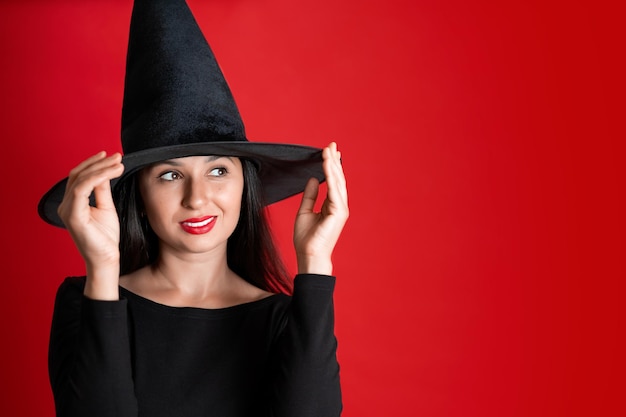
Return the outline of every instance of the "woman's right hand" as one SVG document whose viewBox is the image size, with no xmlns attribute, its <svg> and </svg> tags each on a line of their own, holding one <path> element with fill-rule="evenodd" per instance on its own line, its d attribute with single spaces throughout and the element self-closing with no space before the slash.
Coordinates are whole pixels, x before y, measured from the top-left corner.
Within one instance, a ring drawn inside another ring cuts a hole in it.
<svg viewBox="0 0 626 417">
<path fill-rule="evenodd" d="M 110 181 L 123 173 L 124 167 L 121 162 L 121 155 L 117 153 L 107 157 L 104 151 L 85 160 L 70 171 L 63 199 L 58 208 L 58 213 L 86 263 L 88 282 L 96 287 L 96 294 L 88 294 L 88 288 L 84 289 L 87 296 L 98 299 L 116 299 L 118 295 L 119 271 L 119 250 L 120 230 L 119 221 L 112 196 Z M 89 197 L 93 193 L 95 197 L 95 207 L 89 205 Z"/>
</svg>

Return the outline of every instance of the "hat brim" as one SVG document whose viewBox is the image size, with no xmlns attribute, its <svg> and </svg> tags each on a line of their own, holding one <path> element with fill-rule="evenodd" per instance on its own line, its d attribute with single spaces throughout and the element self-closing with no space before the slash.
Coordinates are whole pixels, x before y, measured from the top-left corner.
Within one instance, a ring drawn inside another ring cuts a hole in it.
<svg viewBox="0 0 626 417">
<path fill-rule="evenodd" d="M 121 160 L 125 168 L 123 175 L 111 181 L 112 187 L 127 176 L 148 165 L 160 161 L 189 156 L 210 155 L 233 156 L 252 160 L 257 166 L 260 179 L 262 186 L 265 205 L 269 205 L 297 194 L 303 191 L 308 180 L 314 176 L 321 182 L 325 181 L 322 163 L 322 149 L 303 145 L 264 142 L 234 141 L 219 142 L 197 143 L 177 145 L 158 148 L 153 148 L 124 155 Z M 38 206 L 38 214 L 43 220 L 52 225 L 63 228 L 65 227 L 57 212 L 58 207 L 63 198 L 68 178 L 66 177 L 54 185 L 41 199 Z"/>
</svg>

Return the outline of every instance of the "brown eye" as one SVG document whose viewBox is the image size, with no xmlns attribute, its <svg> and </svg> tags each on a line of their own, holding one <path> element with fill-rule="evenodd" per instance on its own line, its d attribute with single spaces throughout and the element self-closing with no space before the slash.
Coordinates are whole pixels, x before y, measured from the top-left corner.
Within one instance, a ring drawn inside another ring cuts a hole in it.
<svg viewBox="0 0 626 417">
<path fill-rule="evenodd" d="M 159 175 L 159 179 L 166 181 L 173 181 L 179 179 L 181 177 L 179 173 L 175 171 L 169 171 Z"/>
<path fill-rule="evenodd" d="M 210 171 L 209 175 L 218 177 L 223 176 L 227 174 L 227 169 L 223 167 L 217 167 L 219 168 L 215 168 Z"/>
</svg>

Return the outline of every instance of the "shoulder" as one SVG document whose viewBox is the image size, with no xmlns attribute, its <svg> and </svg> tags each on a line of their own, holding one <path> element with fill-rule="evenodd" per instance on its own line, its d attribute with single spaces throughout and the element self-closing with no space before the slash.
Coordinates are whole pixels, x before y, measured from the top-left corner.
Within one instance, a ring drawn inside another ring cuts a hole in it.
<svg viewBox="0 0 626 417">
<path fill-rule="evenodd" d="M 67 301 L 72 299 L 76 299 L 80 300 L 84 292 L 86 277 L 84 276 L 71 276 L 65 278 L 60 284 L 57 290 L 56 298 L 57 302 L 60 301 Z"/>
<path fill-rule="evenodd" d="M 58 290 L 59 292 L 64 291 L 78 291 L 82 292 L 84 289 L 86 278 L 85 276 L 69 276 L 64 279 L 59 286 Z"/>
<path fill-rule="evenodd" d="M 61 287 L 65 286 L 76 287 L 84 287 L 86 279 L 86 276 L 67 276 L 61 283 Z"/>
<path fill-rule="evenodd" d="M 84 289 L 86 277 L 71 276 L 73 277 L 67 277 L 62 281 L 58 287 L 54 303 L 54 326 L 58 326 L 58 323 L 62 323 L 73 322 L 79 315 L 82 308 Z"/>
<path fill-rule="evenodd" d="M 285 310 L 291 302 L 293 296 L 281 293 L 276 293 L 260 301 L 269 305 L 276 309 L 281 310 Z M 253 304 L 255 303 L 250 303 Z"/>
</svg>

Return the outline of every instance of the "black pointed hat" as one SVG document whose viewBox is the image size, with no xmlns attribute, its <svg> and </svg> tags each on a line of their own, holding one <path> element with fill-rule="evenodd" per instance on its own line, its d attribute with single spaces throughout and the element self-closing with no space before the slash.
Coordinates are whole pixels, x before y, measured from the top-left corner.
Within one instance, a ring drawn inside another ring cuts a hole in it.
<svg viewBox="0 0 626 417">
<path fill-rule="evenodd" d="M 184 0 L 135 0 L 131 17 L 122 113 L 122 140 L 124 175 L 112 181 L 112 187 L 130 174 L 149 164 L 168 159 L 198 155 L 224 155 L 251 159 L 257 167 L 263 188 L 265 204 L 271 204 L 301 192 L 310 176 L 323 181 L 321 149 L 302 145 L 265 142 L 249 142 L 246 136 L 244 125 L 230 90 L 211 49 Z M 62 200 L 67 181 L 66 177 L 53 186 L 40 200 L 38 210 L 40 217 L 52 225 L 64 227 L 56 209 Z"/>
</svg>

